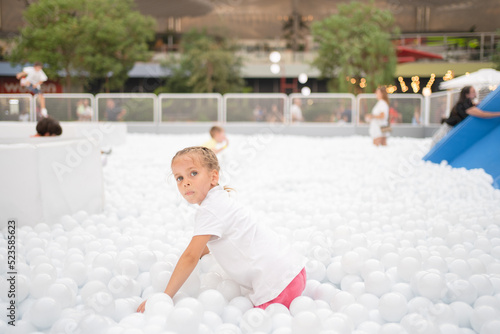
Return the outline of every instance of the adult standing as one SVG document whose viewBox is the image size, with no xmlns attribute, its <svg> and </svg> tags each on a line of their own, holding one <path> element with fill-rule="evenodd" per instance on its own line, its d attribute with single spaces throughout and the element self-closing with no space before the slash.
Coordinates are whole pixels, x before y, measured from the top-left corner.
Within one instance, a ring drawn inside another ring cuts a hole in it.
<svg viewBox="0 0 500 334">
<path fill-rule="evenodd" d="M 369 128 L 369 133 L 372 139 L 375 146 L 387 146 L 387 133 L 382 132 L 382 127 L 388 126 L 389 110 L 389 101 L 387 92 L 385 87 L 382 86 L 377 88 L 375 92 L 377 100 L 378 100 L 371 112 L 365 116 L 366 121 L 370 121 Z"/>
<path fill-rule="evenodd" d="M 120 107 L 116 105 L 116 102 L 112 99 L 107 99 L 106 104 L 107 107 L 106 112 L 106 120 L 109 121 L 123 121 L 126 113 L 127 112 L 125 108 Z"/>
<path fill-rule="evenodd" d="M 441 140 L 452 129 L 470 115 L 482 118 L 492 118 L 500 116 L 500 112 L 485 112 L 476 107 L 473 101 L 476 97 L 476 90 L 471 86 L 465 86 L 460 93 L 459 99 L 453 108 L 448 118 L 443 120 L 443 124 L 434 135 L 432 139 L 431 148 Z"/>
<path fill-rule="evenodd" d="M 48 116 L 47 110 L 45 106 L 45 100 L 41 90 L 41 85 L 49 79 L 43 70 L 43 64 L 40 62 L 35 62 L 34 66 L 24 67 L 22 71 L 16 74 L 16 78 L 20 80 L 21 87 L 27 87 L 33 95 L 37 95 L 40 101 L 41 113 L 44 118 Z"/>
<path fill-rule="evenodd" d="M 290 108 L 290 113 L 292 118 L 292 122 L 301 122 L 304 120 L 301 108 L 302 104 L 302 103 L 301 99 L 297 98 L 295 98 L 291 107 Z"/>
</svg>

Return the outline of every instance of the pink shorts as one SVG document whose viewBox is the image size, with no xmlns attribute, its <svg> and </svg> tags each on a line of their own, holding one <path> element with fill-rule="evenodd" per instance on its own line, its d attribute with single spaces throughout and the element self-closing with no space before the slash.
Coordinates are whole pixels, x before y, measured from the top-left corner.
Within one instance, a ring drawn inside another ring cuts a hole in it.
<svg viewBox="0 0 500 334">
<path fill-rule="evenodd" d="M 293 300 L 297 297 L 301 295 L 305 288 L 306 282 L 306 272 L 304 267 L 300 273 L 296 276 L 284 290 L 274 299 L 261 305 L 255 306 L 256 308 L 260 308 L 265 310 L 269 305 L 276 303 L 282 304 L 288 308 Z"/>
</svg>

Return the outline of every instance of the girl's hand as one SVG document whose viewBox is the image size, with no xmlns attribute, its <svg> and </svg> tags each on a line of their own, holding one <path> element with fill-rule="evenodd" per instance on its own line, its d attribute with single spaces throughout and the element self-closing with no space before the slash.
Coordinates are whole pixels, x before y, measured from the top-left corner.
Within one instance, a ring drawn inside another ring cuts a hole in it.
<svg viewBox="0 0 500 334">
<path fill-rule="evenodd" d="M 137 312 L 144 313 L 145 309 L 145 305 L 147 301 L 148 300 L 144 300 L 139 306 L 137 309 Z"/>
</svg>

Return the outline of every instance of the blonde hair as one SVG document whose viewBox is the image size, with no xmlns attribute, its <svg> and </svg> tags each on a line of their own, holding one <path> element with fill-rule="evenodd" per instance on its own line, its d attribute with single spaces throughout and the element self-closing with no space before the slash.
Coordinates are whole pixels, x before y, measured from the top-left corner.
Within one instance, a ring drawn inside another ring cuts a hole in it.
<svg viewBox="0 0 500 334">
<path fill-rule="evenodd" d="M 222 127 L 218 126 L 213 126 L 210 130 L 209 132 L 212 138 L 214 138 L 216 134 L 224 131 L 224 129 Z"/>
<path fill-rule="evenodd" d="M 187 155 L 194 159 L 197 159 L 203 167 L 210 171 L 215 170 L 220 173 L 220 166 L 216 155 L 211 149 L 201 146 L 194 146 L 192 147 L 188 147 L 181 150 L 176 153 L 172 159 L 171 165 L 174 163 L 175 159 L 182 156 Z M 234 189 L 224 186 L 224 190 L 229 191 L 234 190 Z"/>
<path fill-rule="evenodd" d="M 389 100 L 386 86 L 380 86 L 376 89 L 380 91 L 382 95 L 382 99 L 389 105 Z"/>
</svg>

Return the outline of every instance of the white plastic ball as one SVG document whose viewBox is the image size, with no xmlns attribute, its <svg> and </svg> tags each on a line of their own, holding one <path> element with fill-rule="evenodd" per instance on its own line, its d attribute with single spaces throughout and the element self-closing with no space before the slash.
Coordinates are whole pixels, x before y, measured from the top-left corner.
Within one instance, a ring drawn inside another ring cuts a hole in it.
<svg viewBox="0 0 500 334">
<path fill-rule="evenodd" d="M 308 311 L 303 311 L 294 316 L 292 320 L 292 332 L 295 334 L 303 334 L 316 333 L 320 331 L 321 327 L 320 319 L 318 317 L 315 313 Z"/>
<path fill-rule="evenodd" d="M 499 330 L 500 326 L 500 320 L 496 319 L 497 320 L 491 320 L 484 323 L 481 328 L 480 333 L 481 334 L 497 334 Z"/>
<path fill-rule="evenodd" d="M 37 328 L 42 329 L 46 329 L 52 326 L 59 317 L 61 312 L 61 308 L 57 302 L 53 298 L 43 297 L 38 299 L 33 303 L 28 311 L 29 313 L 27 317 Z"/>
<path fill-rule="evenodd" d="M 470 322 L 471 326 L 476 332 L 480 332 L 483 325 L 491 321 L 498 320 L 500 316 L 500 311 L 489 306 L 480 306 L 473 309 L 470 318 Z"/>
<path fill-rule="evenodd" d="M 394 323 L 389 323 L 381 326 L 379 333 L 380 334 L 409 334 L 401 325 Z"/>
<path fill-rule="evenodd" d="M 137 308 L 140 304 L 140 303 L 131 298 L 121 298 L 115 300 L 115 309 L 114 313 L 112 317 L 114 321 L 119 322 L 120 322 L 125 318 L 130 315 L 136 312 Z"/>
<path fill-rule="evenodd" d="M 332 285 L 328 283 L 326 283 L 319 285 L 315 290 L 313 295 L 313 299 L 318 300 L 322 300 L 328 303 L 328 305 L 331 301 L 333 297 L 339 290 Z"/>
<path fill-rule="evenodd" d="M 259 308 L 254 308 L 244 313 L 242 319 L 240 323 L 240 327 L 242 331 L 246 333 L 263 332 L 267 333 L 271 331 L 273 323 L 271 317 L 263 310 Z"/>
<path fill-rule="evenodd" d="M 343 277 L 347 274 L 342 268 L 342 264 L 339 262 L 333 262 L 328 265 L 326 272 L 326 275 L 328 279 L 331 283 L 339 285 Z"/>
<path fill-rule="evenodd" d="M 176 308 L 175 308 L 169 313 L 167 323 L 167 329 L 173 332 L 180 333 L 197 333 L 198 327 L 201 321 L 201 316 L 197 315 L 195 311 L 185 307 Z"/>
<path fill-rule="evenodd" d="M 247 297 L 241 296 L 237 296 L 230 301 L 229 304 L 230 305 L 237 307 L 242 313 L 244 313 L 250 309 L 253 308 L 253 304 L 252 303 Z"/>
<path fill-rule="evenodd" d="M 63 308 L 69 307 L 75 305 L 76 296 L 74 292 L 66 285 L 62 283 L 58 283 L 56 282 L 49 287 L 47 291 L 47 296 L 53 299 Z"/>
<path fill-rule="evenodd" d="M 356 301 L 355 297 L 351 294 L 347 292 L 343 291 L 339 291 L 338 293 L 334 295 L 330 304 L 333 311 L 338 311 L 343 307 L 347 305 L 349 305 L 355 302 Z"/>
<path fill-rule="evenodd" d="M 214 312 L 219 315 L 221 315 L 224 309 L 227 304 L 227 302 L 223 295 L 219 291 L 215 290 L 207 290 L 199 293 L 198 299 L 204 307 L 205 310 Z"/>
<path fill-rule="evenodd" d="M 202 323 L 206 325 L 213 331 L 218 327 L 223 324 L 223 321 L 220 316 L 213 312 L 210 311 L 206 311 L 202 313 Z"/>
<path fill-rule="evenodd" d="M 465 302 L 471 305 L 474 303 L 477 298 L 477 289 L 473 284 L 466 280 L 462 279 L 458 279 L 448 283 L 448 289 L 446 294 L 447 300 L 451 302 L 460 301 Z"/>
<path fill-rule="evenodd" d="M 221 317 L 224 323 L 234 323 L 232 324 L 238 325 L 242 318 L 243 313 L 240 309 L 235 306 L 229 305 L 227 305 L 224 309 L 222 313 Z"/>
<path fill-rule="evenodd" d="M 371 271 L 367 276 L 365 283 L 365 289 L 367 293 L 373 294 L 379 297 L 386 293 L 390 291 L 392 285 L 390 280 L 384 272 L 378 271 Z"/>
<path fill-rule="evenodd" d="M 312 279 L 321 282 L 325 279 L 326 273 L 326 269 L 325 265 L 321 262 L 317 260 L 309 260 L 306 264 L 305 268 L 306 270 L 308 279 Z"/>
<path fill-rule="evenodd" d="M 385 294 L 380 298 L 379 305 L 379 309 L 380 315 L 385 321 L 392 322 L 400 322 L 403 316 L 407 314 L 408 310 L 407 301 L 403 295 L 399 293 L 390 292 Z"/>
<path fill-rule="evenodd" d="M 358 274 L 359 272 L 364 259 L 361 257 L 359 253 L 352 251 L 348 251 L 342 256 L 341 263 L 343 271 L 349 274 Z"/>
<path fill-rule="evenodd" d="M 353 322 L 355 327 L 356 327 L 360 324 L 365 321 L 368 321 L 369 317 L 369 312 L 367 308 L 361 304 L 357 303 L 353 303 L 342 308 L 341 312 L 347 315 L 351 318 Z"/>
<path fill-rule="evenodd" d="M 241 291 L 240 287 L 237 283 L 232 280 L 227 279 L 220 282 L 217 287 L 217 290 L 222 293 L 222 294 L 226 300 L 231 300 L 235 298 L 236 297 L 241 295 Z"/>
<path fill-rule="evenodd" d="M 289 308 L 290 309 L 290 313 L 293 317 L 294 316 L 301 312 L 306 311 L 314 312 L 316 310 L 317 306 L 313 299 L 309 297 L 305 296 L 299 296 L 292 301 Z"/>
<path fill-rule="evenodd" d="M 416 288 L 416 293 L 433 301 L 439 300 L 444 297 L 447 291 L 447 287 L 443 276 L 439 272 L 431 271 L 424 271 L 416 274 L 414 278 L 416 280 L 411 284 L 415 284 Z"/>
<path fill-rule="evenodd" d="M 48 288 L 55 282 L 55 277 L 53 277 L 46 273 L 41 273 L 35 276 L 34 276 L 31 282 L 30 289 L 30 295 L 35 298 L 40 298 L 44 296 L 46 296 Z"/>
<path fill-rule="evenodd" d="M 372 294 L 368 293 L 364 293 L 356 298 L 356 302 L 362 305 L 368 309 L 368 310 L 377 309 L 378 309 L 379 303 L 379 298 L 376 296 Z"/>
<path fill-rule="evenodd" d="M 334 331 L 334 333 L 340 333 L 344 334 L 352 333 L 353 329 L 354 329 L 354 325 L 351 318 L 346 315 L 342 313 L 335 313 L 323 322 L 323 327 Z"/>
<path fill-rule="evenodd" d="M 292 323 L 292 316 L 289 314 L 283 313 L 280 313 L 272 315 L 273 329 L 275 330 L 279 328 L 286 328 L 291 329 Z"/>
<path fill-rule="evenodd" d="M 406 282 L 410 282 L 415 273 L 421 269 L 421 261 L 417 259 L 414 257 L 403 257 L 405 258 L 401 258 L 397 266 L 397 272 L 399 276 L 402 280 Z"/>
</svg>

